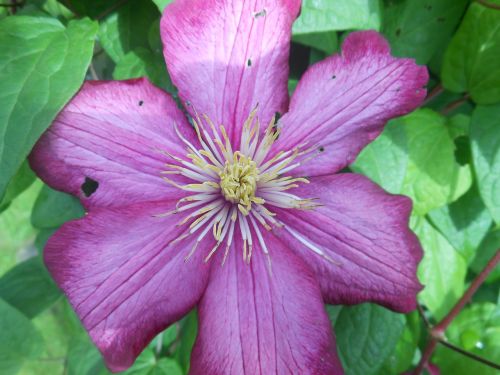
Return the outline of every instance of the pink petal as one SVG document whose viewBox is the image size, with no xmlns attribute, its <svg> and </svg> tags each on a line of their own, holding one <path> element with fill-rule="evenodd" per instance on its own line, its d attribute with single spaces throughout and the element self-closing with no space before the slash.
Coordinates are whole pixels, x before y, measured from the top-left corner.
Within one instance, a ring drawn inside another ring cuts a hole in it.
<svg viewBox="0 0 500 375">
<path fill-rule="evenodd" d="M 370 301 L 378 303 L 395 310 L 405 312 L 413 310 L 416 306 L 416 295 L 421 288 L 416 275 L 417 266 L 422 257 L 422 250 L 417 238 L 407 226 L 411 210 L 411 200 L 403 196 L 389 194 L 363 176 L 349 173 L 310 178 L 310 184 L 294 190 L 296 194 L 303 197 L 319 198 L 318 202 L 323 206 L 311 211 L 280 210 L 278 216 L 284 223 L 322 250 L 333 262 L 307 248 L 284 230 L 280 231 L 286 243 L 300 253 L 302 257 L 315 271 L 326 302 L 334 304 L 353 304 Z"/>
<path fill-rule="evenodd" d="M 417 66 L 413 60 L 391 57 L 387 41 L 375 31 L 352 32 L 343 43 L 342 54 L 330 57 L 312 66 L 302 77 L 292 98 L 289 111 L 280 121 L 282 133 L 274 150 L 290 149 L 303 144 L 317 149 L 317 155 L 312 162 L 296 169 L 296 174 L 309 176 L 326 174 L 336 172 L 354 161 L 361 149 L 378 136 L 389 119 L 408 113 L 418 107 L 426 96 L 426 90 L 422 88 L 427 83 L 428 75 L 426 68 L 422 66 Z"/>
<path fill-rule="evenodd" d="M 203 293 L 209 273 L 209 267 L 202 260 L 202 253 L 206 253 L 205 247 L 213 246 L 213 240 L 200 245 L 202 249 L 187 262 L 183 261 L 190 249 L 195 237 L 185 247 L 167 246 L 172 239 L 177 238 L 183 229 L 174 226 L 182 217 L 176 215 L 158 218 L 153 215 L 172 209 L 175 202 L 158 204 L 142 204 L 121 208 L 96 208 L 82 219 L 64 224 L 58 232 L 50 238 L 44 252 L 45 262 L 53 277 L 65 293 L 94 342 L 102 353 L 109 368 L 113 371 L 121 371 L 131 366 L 135 359 L 154 336 L 179 319 L 193 308 Z"/>
<path fill-rule="evenodd" d="M 53 124 L 36 145 L 30 158 L 32 168 L 45 182 L 56 189 L 64 191 L 80 197 L 86 207 L 95 206 L 117 207 L 140 201 L 154 201 L 169 198 L 179 194 L 179 190 L 172 187 L 162 180 L 161 171 L 166 169 L 164 164 L 171 160 L 160 152 L 167 150 L 173 154 L 182 155 L 186 153 L 174 131 L 175 122 L 192 142 L 196 142 L 193 131 L 171 97 L 151 84 L 145 78 L 136 80 L 107 82 L 87 81 L 79 92 L 59 115 Z M 82 189 L 84 184 L 97 180 L 98 186 L 96 191 L 88 197 Z"/>
<path fill-rule="evenodd" d="M 288 61 L 292 22 L 296 18 L 300 8 L 300 0 L 253 0 L 243 1 L 221 0 L 178 0 L 165 9 L 161 22 L 161 34 L 164 46 L 164 54 L 172 80 L 179 90 L 180 97 L 191 104 L 197 112 L 206 114 L 217 124 L 224 124 L 233 142 L 239 142 L 241 127 L 254 107 L 259 104 L 258 114 L 261 121 L 266 126 L 275 112 L 284 113 L 288 106 L 287 82 L 288 78 Z"/>
<path fill-rule="evenodd" d="M 334 375 L 343 373 L 335 348 L 335 342 L 317 283 L 310 269 L 295 255 L 286 248 L 269 233 L 264 233 L 272 263 L 270 275 L 268 261 L 258 246 L 254 246 L 254 251 L 250 265 L 243 262 L 241 251 L 241 238 L 237 238 L 238 245 L 233 247 L 225 265 L 221 267 L 219 258 L 214 260 L 207 289 L 199 305 L 199 333 L 191 358 L 191 374 L 330 374 Z"/>
</svg>

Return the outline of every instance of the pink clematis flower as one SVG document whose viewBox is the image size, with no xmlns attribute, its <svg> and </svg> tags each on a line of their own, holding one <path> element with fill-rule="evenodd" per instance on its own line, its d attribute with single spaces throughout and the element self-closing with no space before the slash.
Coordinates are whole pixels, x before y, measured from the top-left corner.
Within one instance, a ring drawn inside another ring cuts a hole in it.
<svg viewBox="0 0 500 375">
<path fill-rule="evenodd" d="M 344 41 L 341 53 L 312 66 L 302 77 L 289 105 L 287 82 L 291 26 L 300 9 L 300 0 L 178 0 L 166 8 L 161 21 L 161 33 L 168 70 L 192 119 L 191 125 L 170 96 L 143 79 L 108 82 L 86 82 L 32 151 L 31 165 L 41 178 L 52 187 L 79 196 L 88 213 L 84 218 L 65 224 L 48 242 L 44 252 L 47 267 L 70 301 L 110 369 L 116 372 L 128 368 L 154 336 L 198 306 L 199 331 L 191 359 L 191 374 L 342 374 L 342 370 L 324 303 L 349 304 L 371 301 L 405 313 L 415 308 L 419 285 L 415 270 L 422 254 L 419 242 L 407 226 L 412 202 L 406 197 L 389 194 L 363 176 L 350 173 L 335 174 L 352 162 L 361 149 L 380 134 L 388 119 L 408 113 L 420 105 L 426 93 L 427 71 L 410 60 L 391 57 L 387 42 L 375 31 L 353 32 Z M 283 116 L 275 123 L 276 112 Z"/>
</svg>

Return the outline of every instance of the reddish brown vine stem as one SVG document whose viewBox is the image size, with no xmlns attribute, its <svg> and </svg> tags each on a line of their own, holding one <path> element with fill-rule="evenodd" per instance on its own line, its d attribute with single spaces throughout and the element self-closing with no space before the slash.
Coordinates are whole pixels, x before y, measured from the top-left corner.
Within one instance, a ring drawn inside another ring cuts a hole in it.
<svg viewBox="0 0 500 375">
<path fill-rule="evenodd" d="M 444 92 L 444 89 L 441 83 L 438 83 L 429 93 L 426 98 L 424 102 L 424 105 L 428 104 L 429 102 L 439 95 Z"/>
<path fill-rule="evenodd" d="M 476 2 L 482 5 L 491 9 L 500 10 L 500 5 L 492 3 L 488 1 L 484 0 L 476 0 Z"/>
<path fill-rule="evenodd" d="M 471 298 L 487 277 L 493 270 L 500 261 L 500 249 L 499 249 L 476 278 L 472 282 L 467 290 L 460 299 L 445 317 L 436 325 L 429 330 L 431 338 L 426 347 L 419 363 L 412 374 L 416 375 L 420 375 L 429 362 L 432 355 L 438 343 L 441 343 L 447 346 L 452 346 L 447 344 L 444 337 L 444 333 L 446 329 L 453 320 L 460 312 L 465 305 Z M 488 365 L 492 364 L 492 367 L 498 368 L 499 366 L 481 358 L 479 361 Z"/>
</svg>

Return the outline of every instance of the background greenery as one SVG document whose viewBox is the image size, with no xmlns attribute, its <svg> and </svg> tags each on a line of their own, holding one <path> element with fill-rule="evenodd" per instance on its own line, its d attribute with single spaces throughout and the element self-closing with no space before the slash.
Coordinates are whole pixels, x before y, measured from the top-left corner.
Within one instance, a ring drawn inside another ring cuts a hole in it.
<svg viewBox="0 0 500 375">
<path fill-rule="evenodd" d="M 430 69 L 429 97 L 423 108 L 390 122 L 381 136 L 361 153 L 351 169 L 366 175 L 390 192 L 406 194 L 415 201 L 411 225 L 424 247 L 425 255 L 419 269 L 419 278 L 426 287 L 419 295 L 423 315 L 434 324 L 444 317 L 500 246 L 500 0 L 477 1 L 461 0 L 303 0 L 302 14 L 294 25 L 289 88 L 292 93 L 301 75 L 309 65 L 337 51 L 343 38 L 352 30 L 373 29 L 381 31 L 390 42 L 394 55 L 413 58 Z M 58 374 L 81 375 L 107 374 L 103 362 L 62 295 L 45 270 L 40 255 L 47 238 L 64 222 L 82 215 L 83 211 L 77 199 L 51 189 L 34 176 L 25 160 L 35 142 L 85 79 L 123 79 L 147 75 L 152 82 L 175 95 L 164 64 L 158 28 L 161 11 L 170 0 L 60 0 L 4 1 L 0 9 L 0 374 Z M 327 306 L 337 336 L 339 353 L 348 374 L 397 374 L 411 370 L 419 361 L 429 336 L 423 317 L 416 312 L 406 315 L 397 314 L 375 305 L 366 304 L 353 307 Z M 496 267 L 469 303 L 447 329 L 446 338 L 451 344 L 490 360 L 500 362 L 500 311 L 499 302 L 500 268 Z M 196 333 L 196 312 L 159 335 L 125 374 L 182 374 L 187 371 L 191 347 Z M 431 359 L 445 375 L 498 374 L 494 369 L 440 345 Z"/>
</svg>

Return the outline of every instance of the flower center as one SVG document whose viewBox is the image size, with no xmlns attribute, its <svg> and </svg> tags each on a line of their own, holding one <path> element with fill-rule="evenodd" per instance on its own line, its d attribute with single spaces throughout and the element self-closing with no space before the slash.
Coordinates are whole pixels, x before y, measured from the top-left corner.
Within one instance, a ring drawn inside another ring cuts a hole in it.
<svg viewBox="0 0 500 375">
<path fill-rule="evenodd" d="M 245 215 L 248 215 L 251 208 L 252 202 L 258 203 L 262 201 L 255 196 L 257 188 L 257 183 L 259 179 L 259 172 L 256 164 L 251 158 L 236 152 L 234 156 L 234 162 L 232 163 L 226 160 L 223 171 L 220 174 L 220 183 L 221 191 L 226 201 L 243 206 Z"/>
<path fill-rule="evenodd" d="M 198 115 L 192 120 L 202 149 L 197 149 L 174 127 L 180 139 L 187 147 L 187 158 L 183 159 L 164 152 L 175 163 L 165 164 L 170 170 L 162 171 L 163 175 L 180 175 L 193 181 L 186 185 L 181 185 L 165 176 L 164 181 L 190 194 L 179 200 L 174 210 L 157 216 L 163 216 L 185 212 L 190 212 L 178 225 L 189 225 L 183 234 L 171 241 L 169 245 L 182 241 L 193 235 L 197 238 L 185 260 L 190 258 L 199 244 L 211 230 L 216 243 L 206 256 L 205 261 L 209 260 L 215 253 L 221 244 L 225 243 L 224 264 L 237 230 L 241 233 L 243 258 L 246 262 L 250 262 L 254 241 L 258 241 L 261 249 L 270 262 L 270 256 L 261 229 L 284 228 L 304 245 L 317 254 L 331 260 L 319 247 L 296 231 L 284 225 L 273 211 L 276 208 L 309 210 L 318 206 L 313 199 L 304 199 L 288 192 L 300 183 L 308 183 L 308 179 L 286 175 L 311 157 L 297 161 L 299 157 L 309 154 L 318 147 L 312 147 L 301 152 L 298 147 L 291 150 L 281 150 L 272 157 L 267 156 L 278 135 L 273 118 L 263 134 L 261 134 L 259 121 L 255 116 L 258 109 L 254 109 L 243 126 L 239 148 L 235 152 L 223 125 L 217 130 L 211 120 L 204 115 L 204 122 Z"/>
</svg>

